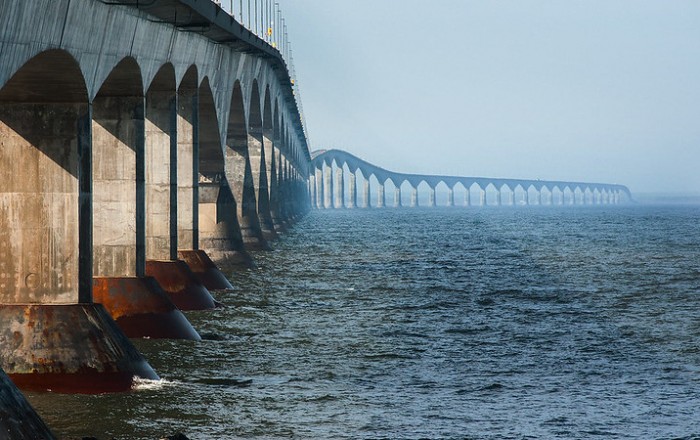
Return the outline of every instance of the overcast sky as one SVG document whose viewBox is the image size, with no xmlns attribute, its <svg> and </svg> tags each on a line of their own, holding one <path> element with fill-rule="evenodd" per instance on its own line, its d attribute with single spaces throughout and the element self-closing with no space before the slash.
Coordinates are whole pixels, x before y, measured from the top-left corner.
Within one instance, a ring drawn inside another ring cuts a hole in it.
<svg viewBox="0 0 700 440">
<path fill-rule="evenodd" d="M 314 148 L 341 148 L 385 168 L 401 172 L 592 181 L 627 184 L 635 192 L 700 192 L 700 0 L 560 0 L 544 1 L 516 0 L 279 0 L 286 16 L 307 123 Z"/>
</svg>

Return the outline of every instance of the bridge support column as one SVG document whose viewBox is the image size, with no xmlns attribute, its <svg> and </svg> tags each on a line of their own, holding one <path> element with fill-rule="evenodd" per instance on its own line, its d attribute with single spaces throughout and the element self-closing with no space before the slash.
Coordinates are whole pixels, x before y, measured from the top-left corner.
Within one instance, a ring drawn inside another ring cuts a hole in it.
<svg viewBox="0 0 700 440">
<path fill-rule="evenodd" d="M 435 207 L 436 205 L 436 191 L 435 187 L 430 187 L 429 198 L 429 206 L 431 207 Z"/>
<path fill-rule="evenodd" d="M 484 189 L 480 189 L 479 192 L 479 196 L 480 200 L 479 201 L 479 205 L 482 207 L 486 206 L 486 196 L 485 198 L 486 193 Z"/>
<path fill-rule="evenodd" d="M 378 188 L 378 193 L 377 208 L 381 208 L 385 207 L 385 187 L 383 183 L 379 183 Z"/>
<path fill-rule="evenodd" d="M 512 189 L 509 193 L 508 200 L 508 204 L 511 206 L 515 206 L 515 191 L 513 190 Z"/>
<path fill-rule="evenodd" d="M 317 209 L 324 209 L 324 193 L 323 170 L 321 169 L 315 168 L 314 171 L 316 191 L 314 202 Z"/>
<path fill-rule="evenodd" d="M 394 207 L 398 208 L 402 206 L 401 194 L 401 190 L 400 186 L 396 186 L 395 188 L 394 199 Z"/>
<path fill-rule="evenodd" d="M 0 430 L 6 439 L 33 439 L 54 440 L 55 438 L 51 432 L 25 398 L 16 387 L 5 373 L 0 370 L 0 389 L 2 392 L 0 399 Z"/>
<path fill-rule="evenodd" d="M 467 207 L 471 206 L 471 200 L 470 189 L 468 188 L 466 188 L 465 196 L 464 201 L 464 206 Z"/>
<path fill-rule="evenodd" d="M 539 206 L 543 205 L 542 204 L 542 194 L 541 190 L 537 190 L 536 195 L 536 204 Z"/>
<path fill-rule="evenodd" d="M 357 208 L 357 196 L 356 177 L 355 173 L 351 171 L 348 176 L 349 178 L 348 189 L 349 191 L 348 208 Z"/>
<path fill-rule="evenodd" d="M 448 193 L 447 206 L 449 207 L 453 207 L 454 205 L 454 190 L 451 186 L 449 189 L 448 187 Z"/>
<path fill-rule="evenodd" d="M 142 97 L 114 97 L 98 94 L 93 103 L 93 197 L 95 214 L 93 229 L 93 297 L 96 302 L 103 304 L 124 333 L 130 337 L 174 338 L 199 340 L 199 335 L 154 279 L 145 276 L 144 226 L 136 212 L 143 212 L 143 180 L 136 177 L 146 168 L 137 164 L 144 159 L 144 101 Z"/>
<path fill-rule="evenodd" d="M 344 192 L 345 187 L 344 178 L 344 171 L 342 166 L 336 167 L 336 174 L 335 197 L 335 209 L 341 209 L 345 207 Z"/>
<path fill-rule="evenodd" d="M 316 209 L 317 208 L 316 201 L 317 203 L 316 190 L 316 185 L 315 174 L 313 174 L 309 176 L 308 181 L 309 201 L 310 199 L 312 209 Z"/>
<path fill-rule="evenodd" d="M 332 169 L 330 166 L 326 166 L 323 170 L 324 177 L 323 180 L 323 207 L 326 209 L 330 209 L 332 206 Z"/>
<path fill-rule="evenodd" d="M 364 186 L 363 190 L 364 194 L 364 207 L 368 209 L 371 208 L 370 191 L 370 183 L 368 178 L 365 178 L 364 182 Z"/>
<path fill-rule="evenodd" d="M 411 200 L 411 207 L 413 208 L 418 207 L 418 192 L 417 187 L 412 187 Z"/>
</svg>

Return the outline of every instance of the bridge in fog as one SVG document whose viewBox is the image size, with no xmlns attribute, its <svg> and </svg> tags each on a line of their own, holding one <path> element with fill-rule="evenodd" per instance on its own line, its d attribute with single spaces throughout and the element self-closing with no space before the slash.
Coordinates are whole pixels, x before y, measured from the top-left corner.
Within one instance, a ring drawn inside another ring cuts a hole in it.
<svg viewBox="0 0 700 440">
<path fill-rule="evenodd" d="M 420 206 L 419 187 L 424 187 L 428 193 L 426 206 L 438 206 L 436 192 L 441 186 L 447 194 L 444 206 L 510 206 L 533 205 L 603 205 L 624 203 L 633 200 L 627 186 L 617 184 L 563 181 L 532 180 L 480 177 L 409 174 L 390 171 L 367 162 L 345 151 L 332 149 L 312 152 L 312 171 L 309 182 L 309 190 L 313 208 L 326 209 L 385 207 Z M 370 182 L 374 176 L 377 194 L 373 204 L 370 189 Z M 393 200 L 387 201 L 386 188 L 388 183 L 394 190 Z M 457 202 L 456 193 L 463 197 Z M 409 197 L 404 193 L 409 191 Z M 358 192 L 363 196 L 358 198 Z"/>
</svg>

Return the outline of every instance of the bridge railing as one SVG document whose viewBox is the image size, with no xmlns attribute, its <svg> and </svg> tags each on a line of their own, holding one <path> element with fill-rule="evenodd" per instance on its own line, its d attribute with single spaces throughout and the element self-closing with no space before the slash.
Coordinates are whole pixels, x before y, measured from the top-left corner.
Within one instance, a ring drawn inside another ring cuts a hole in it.
<svg viewBox="0 0 700 440">
<path fill-rule="evenodd" d="M 295 69 L 292 45 L 289 36 L 286 20 L 279 2 L 272 0 L 211 0 L 233 17 L 236 21 L 262 40 L 280 52 L 288 67 L 292 83 L 293 92 L 297 101 L 301 119 L 302 126 L 308 142 L 310 146 L 309 132 L 306 123 L 301 97 L 301 92 Z"/>
</svg>

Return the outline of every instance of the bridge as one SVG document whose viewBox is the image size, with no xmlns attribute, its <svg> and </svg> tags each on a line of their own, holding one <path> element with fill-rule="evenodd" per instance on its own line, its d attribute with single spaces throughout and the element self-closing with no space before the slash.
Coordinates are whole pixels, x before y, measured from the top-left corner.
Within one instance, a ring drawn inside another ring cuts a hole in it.
<svg viewBox="0 0 700 440">
<path fill-rule="evenodd" d="M 181 311 L 217 307 L 211 291 L 231 286 L 217 267 L 250 264 L 250 249 L 268 249 L 270 242 L 309 209 L 307 180 L 311 157 L 295 84 L 285 53 L 287 46 L 256 35 L 210 0 L 5 0 L 0 6 L 0 364 L 8 375 L 0 374 L 2 389 L 13 389 L 8 376 L 19 388 L 76 392 L 102 392 L 129 389 L 135 377 L 158 378 L 127 337 L 200 338 Z M 1 414 L 27 407 L 11 400 L 0 399 Z M 27 428 L 26 438 L 46 438 L 41 428 Z M 16 429 L 16 424 L 0 420 L 1 429 Z"/>
<path fill-rule="evenodd" d="M 309 179 L 309 192 L 313 207 L 319 209 L 366 208 L 401 207 L 406 206 L 415 207 L 419 206 L 418 188 L 423 184 L 427 186 L 428 194 L 427 206 L 437 207 L 436 189 L 443 184 L 447 193 L 445 206 L 456 206 L 455 193 L 459 191 L 464 196 L 462 206 L 585 205 L 616 204 L 632 201 L 631 194 L 627 186 L 616 184 L 475 177 L 410 174 L 394 172 L 369 163 L 345 151 L 332 149 L 312 152 L 312 172 Z M 371 205 L 370 182 L 373 177 L 376 183 L 377 193 L 374 206 Z M 394 196 L 390 206 L 387 202 L 386 191 L 387 182 L 394 188 Z M 410 201 L 406 202 L 405 189 L 410 190 Z M 362 199 L 358 199 L 358 192 L 362 193 Z"/>
<path fill-rule="evenodd" d="M 357 207 L 355 171 L 379 180 L 379 205 L 384 206 L 384 184 L 390 181 L 397 185 L 395 204 L 402 205 L 401 185 L 406 182 L 413 188 L 412 205 L 417 205 L 417 188 L 423 181 L 432 189 L 430 205 L 435 205 L 435 190 L 440 183 L 448 186 L 452 205 L 456 186 L 497 192 L 499 204 L 504 188 L 579 194 L 579 199 L 615 203 L 630 191 L 618 185 L 412 175 L 390 172 L 335 149 L 311 156 L 287 40 L 253 32 L 211 0 L 0 0 L 0 369 L 0 434 L 15 438 L 53 438 L 17 389 L 93 393 L 129 390 L 136 377 L 155 380 L 158 376 L 128 338 L 201 339 L 182 311 L 212 309 L 219 306 L 211 292 L 232 287 L 219 269 L 251 264 L 250 250 L 270 249 L 270 243 L 312 207 Z M 364 205 L 370 204 L 368 179 L 364 187 Z M 332 199 L 334 163 L 336 168 L 336 199 Z M 348 173 L 350 195 L 345 198 L 345 168 Z"/>
</svg>

